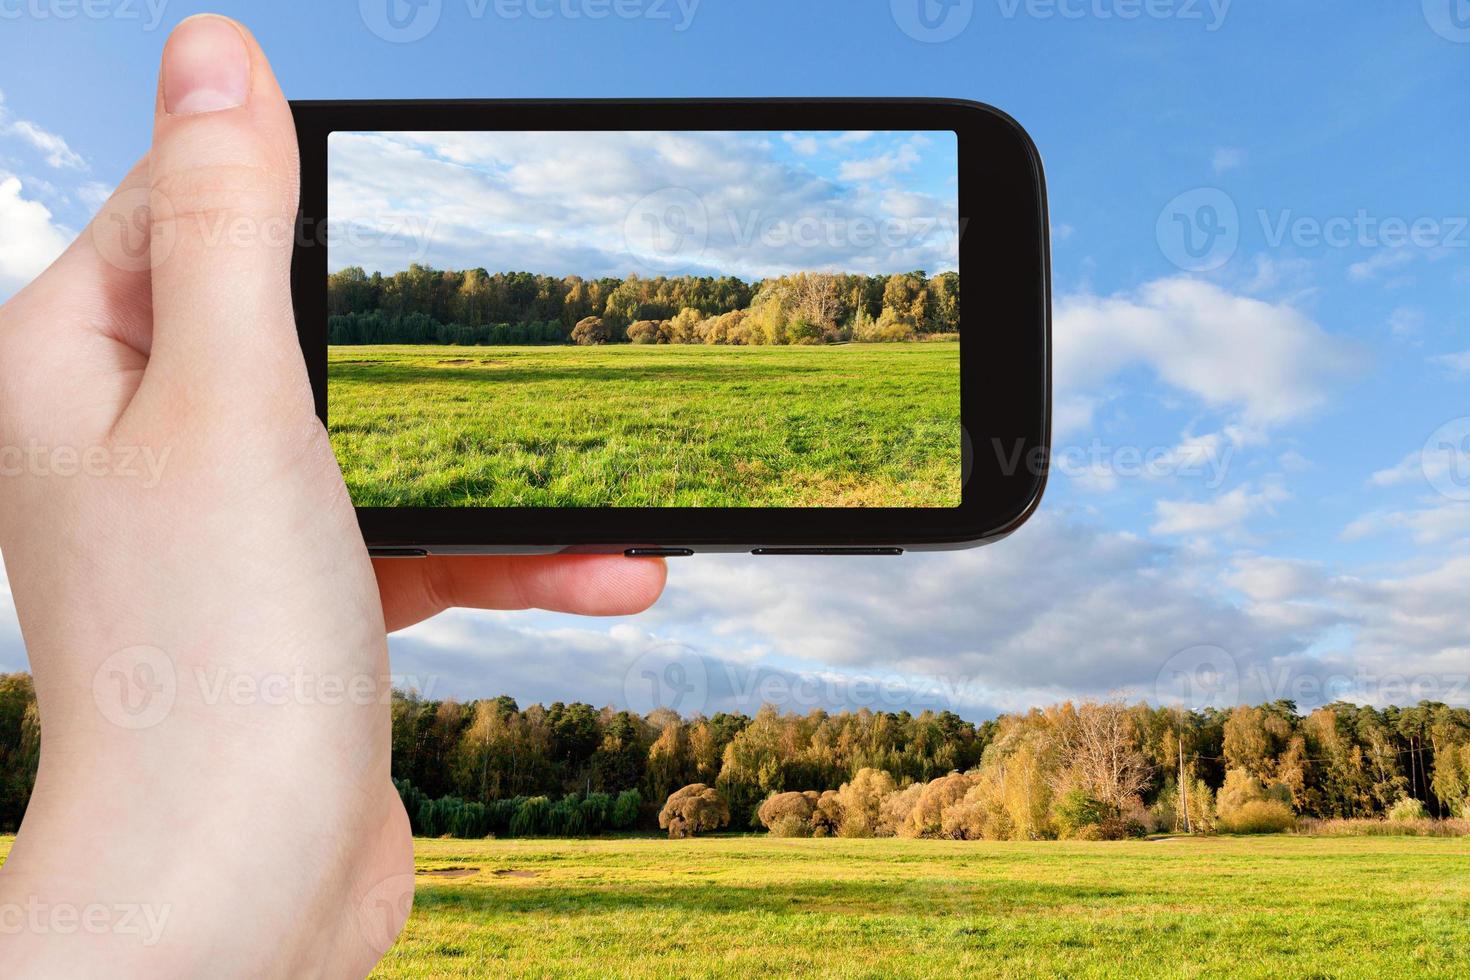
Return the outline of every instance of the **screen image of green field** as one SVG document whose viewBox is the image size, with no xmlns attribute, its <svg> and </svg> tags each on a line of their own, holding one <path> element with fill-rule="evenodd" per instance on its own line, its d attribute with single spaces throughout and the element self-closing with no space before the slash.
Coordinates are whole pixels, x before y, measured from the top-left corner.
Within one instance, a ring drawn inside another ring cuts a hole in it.
<svg viewBox="0 0 1470 980">
<path fill-rule="evenodd" d="M 960 502 L 959 344 L 930 343 L 763 347 L 614 345 L 465 347 L 434 345 L 333 346 L 329 351 L 329 431 L 353 499 L 358 506 L 478 507 L 591 506 L 954 507 Z"/>
<path fill-rule="evenodd" d="M 939 131 L 467 132 L 336 132 L 329 139 L 328 211 L 331 224 L 326 295 L 328 430 L 354 503 L 363 507 L 468 508 L 958 508 L 962 499 L 959 159 L 956 133 Z"/>
</svg>

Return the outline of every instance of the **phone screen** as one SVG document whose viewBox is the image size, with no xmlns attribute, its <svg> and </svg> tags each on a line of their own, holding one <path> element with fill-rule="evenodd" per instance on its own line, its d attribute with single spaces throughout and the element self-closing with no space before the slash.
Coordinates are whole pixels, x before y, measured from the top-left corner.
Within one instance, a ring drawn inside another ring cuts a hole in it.
<svg viewBox="0 0 1470 980">
<path fill-rule="evenodd" d="M 959 142 L 952 131 L 341 132 L 328 137 L 327 424 L 352 497 L 358 507 L 956 508 L 962 493 Z"/>
</svg>

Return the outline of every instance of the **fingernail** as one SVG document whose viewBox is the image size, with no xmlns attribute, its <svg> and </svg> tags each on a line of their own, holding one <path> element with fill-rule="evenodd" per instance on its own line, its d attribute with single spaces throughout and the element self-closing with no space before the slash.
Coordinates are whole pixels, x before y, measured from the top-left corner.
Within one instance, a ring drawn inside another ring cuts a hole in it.
<svg viewBox="0 0 1470 980">
<path fill-rule="evenodd" d="M 217 17 L 195 17 L 180 24 L 166 44 L 162 68 L 165 111 L 171 115 L 186 115 L 212 112 L 238 107 L 245 103 L 248 91 L 250 70 L 249 56 L 242 35 L 230 21 Z"/>
</svg>

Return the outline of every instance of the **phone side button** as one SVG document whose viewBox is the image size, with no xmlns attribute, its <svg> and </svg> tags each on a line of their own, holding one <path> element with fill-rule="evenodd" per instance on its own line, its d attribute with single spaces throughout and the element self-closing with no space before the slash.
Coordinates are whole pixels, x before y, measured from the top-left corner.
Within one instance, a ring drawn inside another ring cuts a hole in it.
<svg viewBox="0 0 1470 980">
<path fill-rule="evenodd" d="M 410 548 L 377 547 L 379 548 L 369 548 L 370 557 L 393 557 L 426 558 L 430 555 L 426 549 Z"/>
<path fill-rule="evenodd" d="M 780 547 L 754 549 L 751 553 L 758 556 L 898 556 L 904 555 L 904 549 L 897 547 L 809 547 L 805 548 L 797 547 L 784 548 Z"/>
<path fill-rule="evenodd" d="M 625 557 L 687 557 L 692 556 L 696 553 L 690 548 L 666 547 L 651 547 L 647 548 L 630 548 L 625 550 Z"/>
</svg>

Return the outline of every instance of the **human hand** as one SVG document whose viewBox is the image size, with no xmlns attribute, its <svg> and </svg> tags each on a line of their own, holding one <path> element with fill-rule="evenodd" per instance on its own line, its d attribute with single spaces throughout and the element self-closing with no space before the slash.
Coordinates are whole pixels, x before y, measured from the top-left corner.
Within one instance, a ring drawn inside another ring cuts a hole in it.
<svg viewBox="0 0 1470 980">
<path fill-rule="evenodd" d="M 42 277 L 0 309 L 0 446 L 21 449 L 21 473 L 0 479 L 0 539 L 35 680 L 43 727 L 42 764 L 29 812 L 0 878 L 0 907 L 103 908 L 98 928 L 62 929 L 54 916 L 2 941 L 6 972 L 24 975 L 364 975 L 400 928 L 412 893 L 412 856 L 407 819 L 390 782 L 387 627 L 397 629 L 456 604 L 611 614 L 637 611 L 656 599 L 665 577 L 662 563 L 613 557 L 396 560 L 370 563 L 325 432 L 316 417 L 298 344 L 288 288 L 298 177 L 293 121 L 260 47 L 232 21 L 207 16 L 184 22 L 165 46 L 152 147 L 87 230 Z"/>
</svg>

